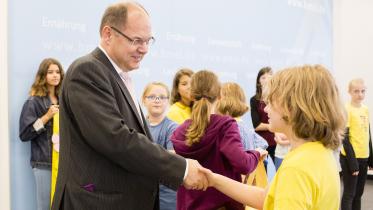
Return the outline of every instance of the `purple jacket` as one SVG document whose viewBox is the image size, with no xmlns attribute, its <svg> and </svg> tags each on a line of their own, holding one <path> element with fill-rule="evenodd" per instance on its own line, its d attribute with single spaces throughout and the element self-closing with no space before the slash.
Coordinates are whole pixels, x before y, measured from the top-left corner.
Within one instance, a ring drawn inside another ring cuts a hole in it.
<svg viewBox="0 0 373 210">
<path fill-rule="evenodd" d="M 237 181 L 241 181 L 241 174 L 247 174 L 253 171 L 256 167 L 259 160 L 259 152 L 255 151 L 249 151 L 245 152 L 241 141 L 238 126 L 235 120 L 231 117 L 212 114 L 210 117 L 210 123 L 207 128 L 203 137 L 201 138 L 199 143 L 194 144 L 190 147 L 185 144 L 185 137 L 186 131 L 191 124 L 191 120 L 186 121 L 176 129 L 171 138 L 176 153 L 184 157 L 197 160 L 200 164 L 216 173 L 226 176 Z M 187 190 L 182 186 L 178 188 L 177 197 L 177 210 L 208 210 L 216 209 L 223 206 L 230 210 L 240 210 L 244 209 L 243 205 L 236 202 L 213 188 L 209 188 L 205 191 L 191 190 Z"/>
</svg>

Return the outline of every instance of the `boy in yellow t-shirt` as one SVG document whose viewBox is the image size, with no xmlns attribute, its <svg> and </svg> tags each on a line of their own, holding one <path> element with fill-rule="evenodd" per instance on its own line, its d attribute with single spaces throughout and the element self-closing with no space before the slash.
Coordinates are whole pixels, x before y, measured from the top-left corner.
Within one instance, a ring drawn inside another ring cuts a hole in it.
<svg viewBox="0 0 373 210">
<path fill-rule="evenodd" d="M 346 133 L 341 152 L 340 160 L 343 176 L 344 190 L 341 203 L 341 210 L 361 210 L 361 197 L 364 191 L 364 187 L 367 175 L 368 166 L 373 168 L 372 144 L 370 135 L 369 116 L 368 107 L 361 103 L 365 97 L 366 88 L 362 79 L 355 79 L 350 81 L 348 90 L 352 101 L 346 104 L 346 109 L 348 116 Z"/>
<path fill-rule="evenodd" d="M 340 198 L 340 183 L 337 165 L 332 152 L 339 147 L 341 138 L 345 127 L 345 121 L 343 113 L 343 106 L 340 102 L 338 91 L 333 78 L 327 69 L 319 65 L 312 66 L 305 65 L 286 69 L 276 72 L 268 84 L 267 103 L 265 110 L 268 114 L 269 120 L 269 131 L 283 133 L 288 137 L 291 148 L 290 152 L 285 156 L 281 166 L 270 184 L 266 189 L 245 185 L 221 175 L 212 172 L 207 169 L 200 169 L 206 176 L 211 186 L 238 201 L 257 209 L 272 210 L 339 210 Z"/>
</svg>

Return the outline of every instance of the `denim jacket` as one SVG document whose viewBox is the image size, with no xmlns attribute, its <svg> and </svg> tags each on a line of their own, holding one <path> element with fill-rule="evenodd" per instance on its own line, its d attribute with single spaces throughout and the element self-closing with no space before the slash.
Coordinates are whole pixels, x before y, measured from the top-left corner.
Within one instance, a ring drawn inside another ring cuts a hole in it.
<svg viewBox="0 0 373 210">
<path fill-rule="evenodd" d="M 31 141 L 31 157 L 30 161 L 32 168 L 42 168 L 51 169 L 52 143 L 51 139 L 52 135 L 52 121 L 54 120 L 49 120 L 44 126 L 44 127 L 38 130 L 35 130 L 34 125 L 35 121 L 42 117 L 48 110 L 51 104 L 51 102 L 48 96 L 43 97 L 35 96 L 30 96 L 24 104 L 21 114 L 19 124 L 19 138 L 23 141 Z"/>
</svg>

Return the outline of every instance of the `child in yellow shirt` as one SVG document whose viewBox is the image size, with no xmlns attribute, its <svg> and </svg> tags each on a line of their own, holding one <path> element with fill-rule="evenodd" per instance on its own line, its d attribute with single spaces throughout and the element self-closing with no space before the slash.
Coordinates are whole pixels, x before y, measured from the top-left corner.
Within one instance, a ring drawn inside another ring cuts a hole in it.
<svg viewBox="0 0 373 210">
<path fill-rule="evenodd" d="M 260 188 L 243 184 L 218 174 L 213 173 L 207 169 L 199 169 L 207 176 L 209 184 L 225 194 L 242 203 L 258 209 L 273 210 L 294 210 L 339 210 L 340 184 L 337 164 L 332 152 L 339 147 L 345 125 L 343 109 L 335 82 L 328 70 L 319 65 L 312 66 L 305 65 L 290 68 L 277 72 L 271 79 L 268 86 L 267 106 L 265 108 L 269 118 L 269 128 L 271 132 L 277 132 L 285 134 L 290 142 L 291 149 L 284 159 L 281 166 L 267 189 Z"/>
<path fill-rule="evenodd" d="M 173 82 L 171 94 L 171 100 L 170 98 L 171 104 L 167 117 L 178 124 L 182 124 L 186 119 L 191 119 L 191 108 L 193 104 L 192 100 L 190 96 L 190 84 L 191 78 L 194 72 L 192 70 L 185 68 L 181 68 L 175 75 Z"/>
<path fill-rule="evenodd" d="M 361 199 L 364 189 L 367 173 L 368 166 L 373 167 L 372 143 L 371 141 L 369 121 L 369 114 L 368 107 L 362 103 L 365 97 L 366 88 L 363 79 L 355 79 L 350 81 L 348 90 L 352 100 L 346 104 L 346 109 L 348 118 L 347 123 L 346 135 L 343 141 L 343 147 L 341 151 L 340 160 L 342 170 L 344 187 L 341 204 L 341 210 L 361 210 Z"/>
</svg>

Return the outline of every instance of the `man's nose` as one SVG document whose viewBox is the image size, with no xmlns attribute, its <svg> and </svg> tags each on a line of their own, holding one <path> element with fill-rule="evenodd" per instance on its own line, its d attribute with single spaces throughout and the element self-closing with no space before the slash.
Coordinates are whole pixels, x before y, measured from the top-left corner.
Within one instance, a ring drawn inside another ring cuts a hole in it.
<svg viewBox="0 0 373 210">
<path fill-rule="evenodd" d="M 149 43 L 144 42 L 139 46 L 138 51 L 144 54 L 146 54 L 148 51 L 149 47 Z"/>
</svg>

